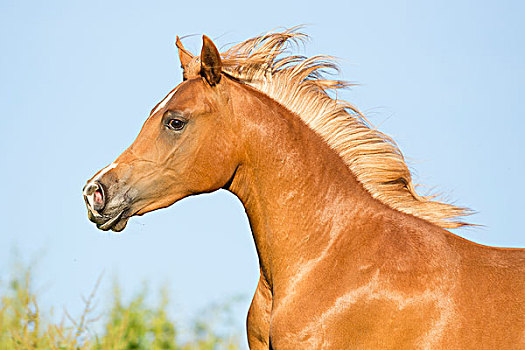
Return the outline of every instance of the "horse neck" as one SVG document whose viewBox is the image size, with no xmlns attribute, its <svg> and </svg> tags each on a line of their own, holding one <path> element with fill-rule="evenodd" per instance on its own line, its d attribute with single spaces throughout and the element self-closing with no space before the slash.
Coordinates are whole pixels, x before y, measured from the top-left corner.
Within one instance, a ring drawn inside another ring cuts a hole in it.
<svg viewBox="0 0 525 350">
<path fill-rule="evenodd" d="M 262 272 L 270 285 L 292 278 L 302 264 L 313 259 L 319 259 L 335 241 L 356 239 L 350 226 L 359 227 L 360 222 L 367 219 L 365 213 L 377 212 L 382 206 L 368 194 L 339 156 L 312 130 L 299 118 L 268 97 L 248 87 L 237 87 L 236 93 L 243 97 L 232 99 L 232 112 L 240 121 L 242 132 L 238 135 L 242 141 L 241 160 L 229 188 L 243 203 L 248 215 L 258 254 Z"/>
</svg>

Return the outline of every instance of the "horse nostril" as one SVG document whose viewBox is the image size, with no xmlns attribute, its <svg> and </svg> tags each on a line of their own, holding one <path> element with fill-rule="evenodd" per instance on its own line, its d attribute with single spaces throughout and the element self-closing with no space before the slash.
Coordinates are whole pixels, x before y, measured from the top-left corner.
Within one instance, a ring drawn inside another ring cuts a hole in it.
<svg viewBox="0 0 525 350">
<path fill-rule="evenodd" d="M 94 203 L 99 205 L 103 204 L 103 197 L 102 193 L 100 189 L 97 189 L 94 193 Z"/>
<path fill-rule="evenodd" d="M 104 193 L 103 187 L 96 180 L 87 186 L 84 191 L 84 195 L 88 204 L 94 211 L 99 212 L 103 209 L 105 204 Z"/>
</svg>

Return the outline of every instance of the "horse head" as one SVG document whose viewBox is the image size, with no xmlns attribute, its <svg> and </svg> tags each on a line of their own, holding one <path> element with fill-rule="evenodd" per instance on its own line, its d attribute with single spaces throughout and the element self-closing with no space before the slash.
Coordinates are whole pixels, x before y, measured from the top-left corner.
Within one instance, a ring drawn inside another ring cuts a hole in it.
<svg viewBox="0 0 525 350">
<path fill-rule="evenodd" d="M 228 102 L 229 98 L 227 84 L 223 82 L 221 71 L 221 57 L 216 47 L 208 37 L 204 36 L 201 57 L 195 57 L 185 50 L 177 39 L 179 53 L 184 72 L 184 81 L 169 93 L 152 111 L 133 144 L 118 157 L 113 163 L 100 171 L 88 181 L 83 190 L 84 198 L 87 206 L 89 219 L 95 223 L 99 229 L 106 230 L 120 231 L 124 229 L 130 217 L 168 206 L 185 197 L 194 194 L 213 191 L 225 186 L 232 177 L 238 163 L 235 151 L 236 134 Z"/>
</svg>

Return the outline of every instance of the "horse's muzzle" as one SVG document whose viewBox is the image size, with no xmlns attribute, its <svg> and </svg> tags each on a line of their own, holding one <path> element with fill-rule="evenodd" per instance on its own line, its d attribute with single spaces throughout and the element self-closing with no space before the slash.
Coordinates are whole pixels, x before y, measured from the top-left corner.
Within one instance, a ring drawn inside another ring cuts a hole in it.
<svg viewBox="0 0 525 350">
<path fill-rule="evenodd" d="M 83 192 L 84 199 L 88 210 L 88 216 L 89 220 L 95 223 L 99 229 L 106 231 L 110 229 L 117 232 L 122 231 L 125 227 L 129 218 L 125 215 L 126 209 L 124 208 L 119 208 L 106 213 L 104 210 L 106 208 L 108 200 L 108 192 L 102 184 L 98 181 L 91 181 L 84 187 Z"/>
</svg>

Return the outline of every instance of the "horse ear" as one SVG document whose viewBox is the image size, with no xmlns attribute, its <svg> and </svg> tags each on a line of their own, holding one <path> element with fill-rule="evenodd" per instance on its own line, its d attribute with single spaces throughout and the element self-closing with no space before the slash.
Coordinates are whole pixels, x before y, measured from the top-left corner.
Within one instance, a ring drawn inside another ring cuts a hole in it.
<svg viewBox="0 0 525 350">
<path fill-rule="evenodd" d="M 208 82 L 212 86 L 216 85 L 220 80 L 221 76 L 222 64 L 221 60 L 220 55 L 216 47 L 213 43 L 207 36 L 203 35 L 203 44 L 201 54 L 201 74 Z"/>
<path fill-rule="evenodd" d="M 181 64 L 181 67 L 183 71 L 183 80 L 187 80 L 187 73 L 186 71 L 189 64 L 194 58 L 194 56 L 184 48 L 178 36 L 176 38 L 176 46 L 178 49 L 179 56 Z"/>
</svg>

